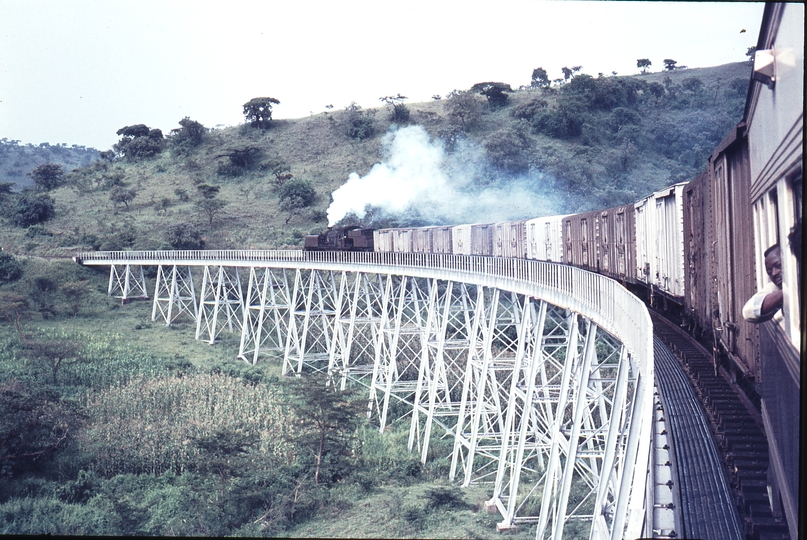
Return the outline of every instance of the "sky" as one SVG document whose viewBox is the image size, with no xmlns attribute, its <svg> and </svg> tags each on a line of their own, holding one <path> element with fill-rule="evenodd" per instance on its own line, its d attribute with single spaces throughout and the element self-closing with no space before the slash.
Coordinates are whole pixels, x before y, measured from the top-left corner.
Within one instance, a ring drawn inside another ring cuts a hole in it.
<svg viewBox="0 0 807 540">
<path fill-rule="evenodd" d="M 187 116 L 209 127 L 242 124 L 242 104 L 255 97 L 273 97 L 281 101 L 274 109 L 274 118 L 298 118 L 323 112 L 328 104 L 339 110 L 354 101 L 365 108 L 381 106 L 380 97 L 402 93 L 412 104 L 484 81 L 502 81 L 515 87 L 529 84 L 533 68 L 544 67 L 552 79 L 562 77 L 561 66 L 582 66 L 581 73 L 635 74 L 637 58 L 650 58 L 652 71 L 661 71 L 666 57 L 689 67 L 705 67 L 746 60 L 747 48 L 756 45 L 764 4 L 754 3 L 491 0 L 372 0 L 285 0 L 281 1 L 207 0 L 0 0 L 0 137 L 30 143 L 81 145 L 106 150 L 117 141 L 116 131 L 123 126 L 142 123 L 167 133 Z"/>
</svg>

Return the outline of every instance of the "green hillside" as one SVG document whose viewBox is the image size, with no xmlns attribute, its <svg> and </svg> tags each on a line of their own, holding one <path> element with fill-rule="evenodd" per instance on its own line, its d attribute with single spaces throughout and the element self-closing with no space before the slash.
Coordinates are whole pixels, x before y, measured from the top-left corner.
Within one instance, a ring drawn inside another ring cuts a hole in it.
<svg viewBox="0 0 807 540">
<path fill-rule="evenodd" d="M 508 218 L 581 211 L 633 202 L 658 188 L 694 177 L 703 167 L 710 152 L 740 117 L 747 87 L 748 63 L 739 63 L 716 67 L 624 77 L 576 76 L 561 87 L 520 89 L 506 95 L 506 104 L 494 107 L 480 94 L 468 92 L 425 103 L 396 103 L 408 119 L 392 122 L 393 108 L 331 111 L 296 120 L 274 120 L 265 129 L 249 124 L 213 131 L 188 120 L 164 137 L 158 129 L 158 137 L 126 137 L 101 160 L 66 175 L 62 186 L 44 193 L 54 201 L 53 217 L 31 228 L 16 226 L 11 218 L 17 195 L 5 195 L 0 243 L 7 251 L 65 258 L 82 249 L 162 248 L 183 244 L 167 234 L 171 225 L 186 224 L 184 231 L 198 234 L 209 248 L 276 248 L 300 245 L 303 235 L 324 229 L 331 194 L 353 174 L 366 175 L 374 164 L 385 160 L 383 142 L 391 127 L 421 126 L 436 144 L 442 144 L 449 159 L 462 151 L 474 156 L 475 167 L 464 175 L 462 190 L 471 194 L 484 189 L 501 189 L 513 181 L 547 200 Z M 378 210 L 364 221 L 373 224 L 451 222 L 451 218 L 428 218 L 416 205 L 395 215 Z M 301 186 L 315 189 L 314 200 L 289 200 Z M 214 202 L 204 202 L 199 185 L 218 187 Z M 483 208 L 471 220 L 484 221 L 487 214 Z M 136 143 L 126 153 L 128 139 Z"/>
</svg>

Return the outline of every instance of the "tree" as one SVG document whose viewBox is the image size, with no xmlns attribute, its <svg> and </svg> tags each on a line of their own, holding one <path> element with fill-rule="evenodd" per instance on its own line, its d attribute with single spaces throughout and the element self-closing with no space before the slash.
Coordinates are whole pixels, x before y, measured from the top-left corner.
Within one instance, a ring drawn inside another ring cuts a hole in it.
<svg viewBox="0 0 807 540">
<path fill-rule="evenodd" d="M 243 105 L 243 111 L 246 121 L 259 128 L 268 129 L 272 118 L 272 109 L 273 105 L 280 104 L 280 101 L 271 97 L 258 97 L 252 99 Z"/>
<path fill-rule="evenodd" d="M 204 249 L 205 242 L 200 231 L 195 226 L 188 223 L 178 223 L 168 227 L 166 234 L 166 241 L 170 244 L 173 249 L 186 250 L 199 250 Z"/>
<path fill-rule="evenodd" d="M 512 110 L 511 114 L 514 118 L 526 120 L 530 121 L 537 113 L 548 106 L 548 101 L 541 99 L 535 98 L 531 100 L 518 105 Z"/>
<path fill-rule="evenodd" d="M 512 93 L 513 91 L 509 84 L 498 82 L 483 82 L 475 84 L 471 87 L 470 91 L 484 95 L 487 99 L 490 107 L 493 108 L 501 107 L 506 105 L 508 98 L 507 93 Z"/>
<path fill-rule="evenodd" d="M 22 276 L 22 267 L 14 256 L 4 251 L 0 251 L 0 285 L 1 285 L 15 281 Z"/>
<path fill-rule="evenodd" d="M 533 69 L 531 80 L 531 87 L 548 88 L 551 83 L 548 77 L 548 74 L 546 70 L 540 67 Z"/>
<path fill-rule="evenodd" d="M 15 292 L 7 291 L 0 291 L 0 315 L 11 323 L 17 331 L 21 341 L 26 342 L 27 339 L 22 329 L 22 319 L 30 314 L 29 303 L 28 298 Z"/>
<path fill-rule="evenodd" d="M 681 84 L 684 90 L 691 92 L 695 94 L 700 94 L 704 87 L 704 84 L 700 78 L 696 77 L 690 77 L 683 80 Z"/>
<path fill-rule="evenodd" d="M 216 216 L 220 215 L 223 211 L 223 209 L 227 204 L 226 202 L 215 198 L 211 199 L 204 198 L 193 203 L 197 209 L 208 217 L 209 226 L 212 228 L 213 222 Z"/>
<path fill-rule="evenodd" d="M 672 59 L 664 59 L 663 61 L 665 65 L 664 68 L 668 71 L 674 71 L 676 67 L 677 61 L 676 61 Z"/>
<path fill-rule="evenodd" d="M 49 163 L 40 165 L 27 174 L 33 180 L 37 190 L 48 191 L 59 187 L 63 182 L 64 171 L 61 165 L 57 164 Z"/>
<path fill-rule="evenodd" d="M 222 176 L 241 176 L 251 169 L 258 163 L 259 159 L 263 152 L 261 148 L 256 146 L 242 146 L 228 149 L 217 155 L 216 158 L 227 157 L 229 161 L 225 163 L 220 163 L 216 173 Z"/>
<path fill-rule="evenodd" d="M 746 53 L 744 54 L 748 57 L 749 61 L 753 62 L 755 58 L 756 48 L 756 46 L 751 46 L 753 47 L 748 47 Z"/>
<path fill-rule="evenodd" d="M 160 129 L 152 129 L 143 124 L 122 127 L 115 133 L 122 137 L 113 147 L 115 154 L 125 157 L 129 160 L 146 159 L 150 158 L 162 152 L 163 146 L 163 135 Z"/>
<path fill-rule="evenodd" d="M 70 313 L 73 317 L 76 317 L 79 311 L 80 306 L 85 297 L 93 290 L 87 280 L 81 280 L 77 281 L 71 281 L 61 285 L 60 290 L 67 300 Z"/>
<path fill-rule="evenodd" d="M 198 184 L 197 187 L 197 191 L 203 199 L 214 199 L 218 195 L 220 190 L 220 186 L 211 185 L 207 184 Z"/>
<path fill-rule="evenodd" d="M 565 81 L 568 81 L 572 76 L 573 72 L 570 68 L 566 67 L 562 67 L 563 77 Z"/>
<path fill-rule="evenodd" d="M 448 94 L 445 107 L 449 118 L 460 123 L 463 130 L 467 129 L 475 123 L 481 114 L 482 103 L 480 98 L 470 91 L 464 91 L 454 90 Z"/>
<path fill-rule="evenodd" d="M 52 198 L 46 194 L 38 194 L 31 191 L 24 191 L 19 197 L 11 210 L 11 221 L 16 225 L 22 227 L 28 227 L 32 225 L 46 221 L 55 215 L 54 202 Z"/>
<path fill-rule="evenodd" d="M 298 459 L 312 462 L 314 480 L 315 484 L 336 482 L 350 471 L 350 463 L 354 458 L 353 453 L 355 434 L 363 407 L 361 401 L 352 399 L 351 393 L 338 391 L 334 385 L 326 386 L 322 377 L 318 377 L 313 374 L 306 374 L 305 376 L 291 380 L 284 387 L 288 397 L 288 403 L 295 416 L 294 428 L 291 434 L 295 446 L 304 452 Z"/>
<path fill-rule="evenodd" d="M 372 113 L 363 111 L 359 105 L 353 102 L 345 108 L 344 125 L 344 133 L 351 139 L 361 141 L 372 137 L 375 132 L 375 127 L 373 122 Z"/>
<path fill-rule="evenodd" d="M 642 68 L 642 74 L 646 74 L 647 72 L 647 68 L 649 68 L 652 64 L 650 60 L 646 58 L 642 58 L 644 59 L 637 59 L 637 66 L 638 68 Z"/>
<path fill-rule="evenodd" d="M 65 446 L 72 435 L 71 431 L 80 425 L 81 420 L 78 412 L 66 402 L 62 402 L 56 393 L 43 389 L 35 388 L 17 380 L 12 379 L 0 382 L 0 471 L 6 471 L 14 465 L 34 461 Z"/>
<path fill-rule="evenodd" d="M 202 143 L 203 137 L 207 130 L 202 124 L 187 117 L 185 117 L 178 122 L 181 127 L 177 129 L 172 129 L 171 143 L 175 149 L 181 153 L 184 151 L 195 147 Z"/>
<path fill-rule="evenodd" d="M 56 385 L 58 372 L 64 366 L 77 364 L 86 360 L 81 353 L 81 345 L 77 340 L 69 339 L 59 339 L 55 340 L 41 339 L 36 339 L 27 341 L 25 355 L 30 359 L 47 364 L 51 371 L 52 384 Z"/>
<path fill-rule="evenodd" d="M 526 171 L 529 166 L 529 159 L 533 152 L 534 143 L 528 134 L 525 122 L 520 122 L 511 127 L 505 128 L 492 133 L 486 139 L 484 145 L 489 161 L 497 168 L 507 173 L 516 174 Z"/>
<path fill-rule="evenodd" d="M 127 189 L 119 185 L 112 188 L 109 197 L 113 204 L 117 205 L 122 203 L 128 210 L 128 205 L 137 195 L 136 189 Z"/>
<path fill-rule="evenodd" d="M 303 206 L 306 207 L 314 203 L 316 198 L 316 192 L 310 181 L 302 179 L 294 179 L 284 184 L 280 189 L 279 196 L 281 201 L 294 197 L 299 198 Z"/>
<path fill-rule="evenodd" d="M 400 93 L 395 96 L 387 96 L 378 98 L 390 108 L 390 120 L 394 122 L 407 122 L 410 117 L 410 111 L 403 102 L 408 97 L 401 95 Z"/>
</svg>

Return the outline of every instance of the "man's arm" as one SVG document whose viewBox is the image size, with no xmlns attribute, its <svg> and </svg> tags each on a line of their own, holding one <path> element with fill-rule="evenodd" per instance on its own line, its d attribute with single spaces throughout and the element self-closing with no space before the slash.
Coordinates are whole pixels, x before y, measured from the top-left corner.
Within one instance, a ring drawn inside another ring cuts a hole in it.
<svg viewBox="0 0 807 540">
<path fill-rule="evenodd" d="M 769 282 L 765 287 L 749 299 L 744 306 L 742 313 L 745 320 L 754 324 L 765 322 L 771 319 L 775 314 L 783 306 L 783 291 L 777 287 L 774 283 Z"/>
</svg>

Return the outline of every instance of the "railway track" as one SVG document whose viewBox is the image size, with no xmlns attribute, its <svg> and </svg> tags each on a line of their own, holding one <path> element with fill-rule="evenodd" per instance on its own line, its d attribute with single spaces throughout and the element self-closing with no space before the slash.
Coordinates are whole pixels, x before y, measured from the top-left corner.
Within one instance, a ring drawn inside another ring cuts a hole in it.
<svg viewBox="0 0 807 540">
<path fill-rule="evenodd" d="M 785 520 L 775 518 L 772 513 L 767 492 L 768 448 L 759 413 L 737 387 L 715 370 L 711 354 L 686 333 L 660 316 L 651 312 L 656 338 L 656 371 L 665 409 L 671 422 L 673 446 L 678 466 L 683 538 L 721 539 L 736 538 L 735 522 L 742 528 L 741 540 L 790 540 Z"/>
</svg>

